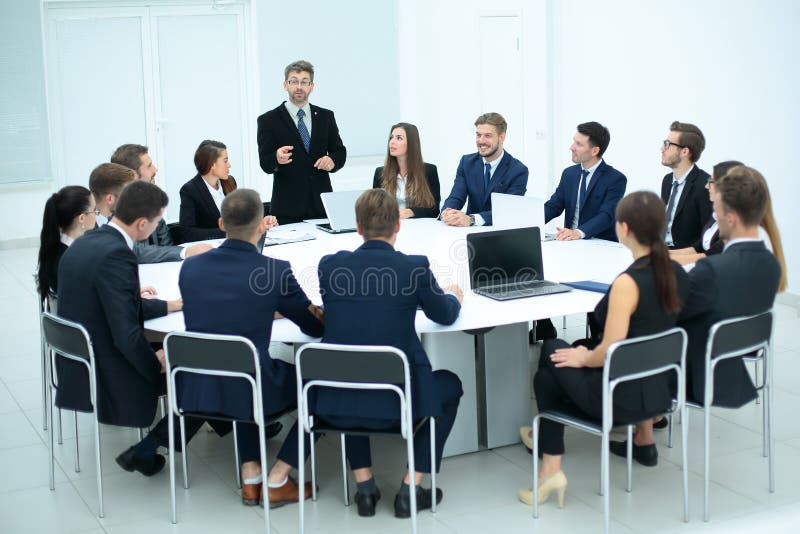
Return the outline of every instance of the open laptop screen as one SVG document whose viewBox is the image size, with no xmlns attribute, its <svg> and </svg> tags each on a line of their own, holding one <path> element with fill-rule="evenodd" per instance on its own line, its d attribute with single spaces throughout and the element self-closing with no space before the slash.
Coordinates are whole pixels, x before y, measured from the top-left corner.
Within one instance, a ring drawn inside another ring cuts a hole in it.
<svg viewBox="0 0 800 534">
<path fill-rule="evenodd" d="M 543 275 L 540 231 L 539 227 L 529 227 L 477 233 L 467 235 L 469 268 L 472 289 L 509 283 L 517 283 L 544 279 Z"/>
</svg>

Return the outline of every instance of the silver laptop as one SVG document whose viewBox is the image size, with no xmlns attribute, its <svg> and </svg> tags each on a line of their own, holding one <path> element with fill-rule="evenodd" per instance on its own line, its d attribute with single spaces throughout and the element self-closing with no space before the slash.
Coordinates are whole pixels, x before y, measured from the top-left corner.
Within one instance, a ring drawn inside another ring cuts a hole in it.
<svg viewBox="0 0 800 534">
<path fill-rule="evenodd" d="M 328 218 L 328 224 L 316 224 L 317 228 L 330 233 L 339 233 L 356 232 L 356 226 L 355 203 L 364 190 L 352 191 L 329 192 L 321 193 L 321 199 Z"/>
<path fill-rule="evenodd" d="M 544 280 L 540 229 L 536 227 L 528 227 L 467 234 L 468 256 L 471 288 L 475 293 L 497 300 L 506 300 L 564 292 L 572 290 L 567 286 Z"/>
<path fill-rule="evenodd" d="M 498 193 L 491 193 L 492 207 L 492 226 L 499 229 L 534 227 L 545 228 L 544 211 L 544 199 L 532 196 L 523 196 Z M 554 239 L 553 235 L 541 233 L 542 240 Z"/>
</svg>

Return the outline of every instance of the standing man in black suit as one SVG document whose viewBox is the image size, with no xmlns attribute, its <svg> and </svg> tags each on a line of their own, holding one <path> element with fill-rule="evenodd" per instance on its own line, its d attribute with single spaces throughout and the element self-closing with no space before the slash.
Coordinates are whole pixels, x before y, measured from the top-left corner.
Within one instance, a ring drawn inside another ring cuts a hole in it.
<svg viewBox="0 0 800 534">
<path fill-rule="evenodd" d="M 268 174 L 274 174 L 274 179 L 270 210 L 280 224 L 298 222 L 304 219 L 327 217 L 319 193 L 332 191 L 329 173 L 338 171 L 345 165 L 346 149 L 341 140 L 336 122 L 332 111 L 309 104 L 308 99 L 314 87 L 314 67 L 310 62 L 301 60 L 289 64 L 285 69 L 284 88 L 290 98 L 274 109 L 265 113 L 258 118 L 257 138 L 261 168 Z"/>
<path fill-rule="evenodd" d="M 687 379 L 687 396 L 702 403 L 704 398 L 704 356 L 710 326 L 721 320 L 733 317 L 760 313 L 772 308 L 781 275 L 781 266 L 759 237 L 759 225 L 765 213 L 768 194 L 765 181 L 757 170 L 739 165 L 714 182 L 716 191 L 713 207 L 719 226 L 720 238 L 726 242 L 724 252 L 700 260 L 689 274 L 691 284 L 689 296 L 679 317 L 679 325 L 686 329 L 689 338 L 687 353 L 688 374 Z M 757 398 L 755 388 L 741 358 L 720 361 L 715 370 L 713 405 L 732 408 L 741 406 Z"/>
<path fill-rule="evenodd" d="M 712 208 L 705 186 L 710 175 L 695 165 L 699 159 L 705 146 L 705 139 L 699 128 L 692 124 L 675 121 L 670 126 L 670 133 L 663 142 L 661 150 L 662 157 L 661 164 L 673 170 L 663 178 L 661 188 L 661 197 L 667 207 L 667 222 L 665 232 L 665 242 L 670 249 L 693 246 L 711 216 Z"/>
<path fill-rule="evenodd" d="M 178 261 L 212 249 L 210 245 L 202 243 L 188 247 L 180 247 L 175 245 L 166 222 L 162 217 L 155 230 L 146 241 L 137 242 L 134 250 L 140 263 L 156 263 L 170 261 Z M 111 162 L 125 166 L 134 171 L 137 179 L 154 184 L 158 169 L 150 156 L 148 147 L 137 144 L 124 144 L 117 148 L 111 157 Z"/>
</svg>

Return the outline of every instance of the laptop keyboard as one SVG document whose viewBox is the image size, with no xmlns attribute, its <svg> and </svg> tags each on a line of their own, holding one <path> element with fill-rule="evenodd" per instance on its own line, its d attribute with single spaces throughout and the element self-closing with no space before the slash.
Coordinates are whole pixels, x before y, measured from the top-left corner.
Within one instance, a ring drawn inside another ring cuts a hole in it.
<svg viewBox="0 0 800 534">
<path fill-rule="evenodd" d="M 535 296 L 563 292 L 564 288 L 560 284 L 544 281 L 536 281 L 498 286 L 492 286 L 480 288 L 479 293 L 496 298 L 502 299 L 529 296 Z"/>
</svg>

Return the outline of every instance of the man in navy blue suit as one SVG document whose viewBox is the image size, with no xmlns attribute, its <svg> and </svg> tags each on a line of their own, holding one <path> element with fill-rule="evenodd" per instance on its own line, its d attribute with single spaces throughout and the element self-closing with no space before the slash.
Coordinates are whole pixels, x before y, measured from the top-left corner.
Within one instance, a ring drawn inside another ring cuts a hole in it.
<svg viewBox="0 0 800 534">
<path fill-rule="evenodd" d="M 606 163 L 602 158 L 610 142 L 610 135 L 607 128 L 596 122 L 586 122 L 578 125 L 570 148 L 573 165 L 563 170 L 558 188 L 544 206 L 546 223 L 565 212 L 564 228 L 557 228 L 556 240 L 570 240 L 596 237 L 602 239 L 616 241 L 615 226 L 615 212 L 616 206 L 625 193 L 627 180 L 623 174 Z"/>
<path fill-rule="evenodd" d="M 507 123 L 499 113 L 486 113 L 475 120 L 477 153 L 464 155 L 459 164 L 455 181 L 451 193 L 444 203 L 441 215 L 442 221 L 451 226 L 471 226 L 492 225 L 491 192 L 520 195 L 525 195 L 528 178 L 528 168 L 502 148 L 506 137 Z M 466 202 L 467 206 L 466 213 L 460 211 Z"/>
<path fill-rule="evenodd" d="M 317 337 L 323 334 L 322 311 L 312 304 L 299 285 L 288 262 L 263 256 L 255 246 L 268 227 L 261 200 L 257 192 L 247 189 L 239 189 L 226 196 L 222 204 L 220 227 L 228 237 L 218 248 L 186 260 L 180 272 L 179 284 L 184 303 L 185 326 L 188 331 L 245 336 L 252 341 L 259 351 L 263 392 L 262 406 L 266 417 L 278 415 L 296 407 L 296 378 L 293 365 L 271 358 L 268 350 L 273 320 L 277 312 L 297 324 L 306 335 Z M 185 376 L 179 385 L 178 406 L 188 411 L 248 418 L 252 417 L 252 395 L 241 379 L 200 376 Z M 257 425 L 238 423 L 238 443 L 243 476 L 242 499 L 245 505 L 257 505 L 260 499 L 267 500 L 261 493 L 261 463 Z M 278 454 L 278 459 L 269 473 L 269 505 L 273 507 L 298 500 L 299 490 L 296 482 L 289 478 L 289 472 L 299 464 L 296 422 Z M 310 483 L 305 485 L 306 499 L 311 495 Z"/>
<path fill-rule="evenodd" d="M 436 459 L 431 458 L 429 424 L 424 422 L 414 436 L 415 478 L 418 511 L 432 505 L 432 491 L 420 488 L 423 474 L 439 468 L 444 445 L 455 419 L 462 390 L 459 378 L 449 371 L 433 371 L 415 329 L 415 318 L 419 305 L 428 318 L 441 324 L 452 324 L 459 315 L 463 294 L 457 285 L 442 290 L 435 279 L 425 256 L 408 256 L 395 250 L 393 246 L 400 228 L 398 204 L 394 196 L 381 188 L 364 192 L 356 203 L 357 228 L 365 243 L 354 252 L 344 251 L 322 258 L 319 265 L 319 279 L 326 317 L 324 342 L 341 344 L 388 345 L 404 350 L 410 365 L 414 420 L 430 416 L 436 419 Z M 358 392 L 342 390 L 320 389 L 311 401 L 311 412 L 340 427 L 382 429 L 398 425 L 398 399 L 390 392 Z M 347 457 L 358 485 L 355 498 L 360 516 L 374 516 L 376 503 L 381 496 L 372 477 L 369 437 L 348 435 L 346 439 Z M 394 502 L 395 517 L 410 517 L 409 474 L 407 473 Z M 441 491 L 437 489 L 437 503 L 442 498 Z"/>
</svg>

